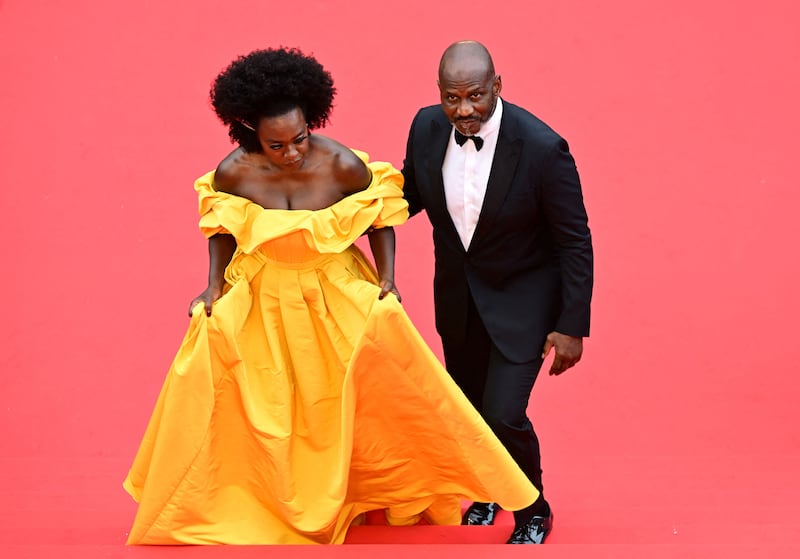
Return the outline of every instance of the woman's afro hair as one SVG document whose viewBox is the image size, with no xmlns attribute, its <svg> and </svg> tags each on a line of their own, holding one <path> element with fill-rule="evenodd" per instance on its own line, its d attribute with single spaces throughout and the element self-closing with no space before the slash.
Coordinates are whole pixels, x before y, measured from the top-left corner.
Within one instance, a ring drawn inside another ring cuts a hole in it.
<svg viewBox="0 0 800 559">
<path fill-rule="evenodd" d="M 282 47 L 254 51 L 235 60 L 216 77 L 210 92 L 211 103 L 218 117 L 228 127 L 231 140 L 250 152 L 257 152 L 262 150 L 256 134 L 251 128 L 255 128 L 261 118 L 281 115 L 298 106 L 303 112 L 309 129 L 324 127 L 328 121 L 336 91 L 332 77 L 314 57 L 304 55 L 299 49 Z"/>
</svg>

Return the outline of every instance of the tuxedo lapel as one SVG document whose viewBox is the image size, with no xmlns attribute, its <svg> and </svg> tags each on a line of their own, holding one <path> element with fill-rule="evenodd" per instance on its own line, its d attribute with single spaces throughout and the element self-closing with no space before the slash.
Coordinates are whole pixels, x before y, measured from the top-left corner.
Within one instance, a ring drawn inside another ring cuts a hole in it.
<svg viewBox="0 0 800 559">
<path fill-rule="evenodd" d="M 441 118 L 431 119 L 429 133 L 429 140 L 425 143 L 429 147 L 424 157 L 424 165 L 426 176 L 431 178 L 430 188 L 434 205 L 426 210 L 433 221 L 447 224 L 448 232 L 455 236 L 460 246 L 461 242 L 454 224 L 447 208 L 442 172 L 442 168 L 449 140 L 451 129 L 451 125 L 442 112 Z"/>
<path fill-rule="evenodd" d="M 496 218 L 511 187 L 514 175 L 521 153 L 522 141 L 513 134 L 513 122 L 507 112 L 504 112 L 494 156 L 487 185 L 486 193 L 470 246 L 475 245 L 482 235 L 488 232 Z"/>
</svg>

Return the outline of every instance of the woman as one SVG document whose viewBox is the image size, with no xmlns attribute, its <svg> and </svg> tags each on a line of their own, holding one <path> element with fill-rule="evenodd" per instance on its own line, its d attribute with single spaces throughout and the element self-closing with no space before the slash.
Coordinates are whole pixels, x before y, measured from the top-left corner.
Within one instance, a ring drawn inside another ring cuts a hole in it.
<svg viewBox="0 0 800 559">
<path fill-rule="evenodd" d="M 335 91 L 331 77 L 316 60 L 294 49 L 268 49 L 239 58 L 217 77 L 210 94 L 214 109 L 239 147 L 194 184 L 200 199 L 200 228 L 209 239 L 210 265 L 208 287 L 191 303 L 191 324 L 169 372 L 125 487 L 140 504 L 128 544 L 241 544 L 342 543 L 348 527 L 368 510 L 384 509 L 391 524 L 409 524 L 422 517 L 432 523 L 459 523 L 461 498 L 498 502 L 512 511 L 534 502 L 537 492 L 452 381 L 404 314 L 394 282 L 394 226 L 408 218 L 400 173 L 387 163 L 367 163 L 367 156 L 310 131 L 327 123 Z M 367 231 L 377 270 L 352 243 Z"/>
</svg>

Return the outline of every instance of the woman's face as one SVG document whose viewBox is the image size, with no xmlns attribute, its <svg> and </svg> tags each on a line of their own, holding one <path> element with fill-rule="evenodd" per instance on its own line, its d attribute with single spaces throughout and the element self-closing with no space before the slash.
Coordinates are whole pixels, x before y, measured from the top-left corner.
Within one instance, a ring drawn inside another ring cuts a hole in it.
<svg viewBox="0 0 800 559">
<path fill-rule="evenodd" d="M 264 153 L 270 162 L 282 169 L 289 170 L 296 170 L 302 167 L 309 148 L 309 135 L 304 114 L 300 108 L 295 108 L 282 115 L 262 118 L 257 126 L 256 131 Z"/>
</svg>

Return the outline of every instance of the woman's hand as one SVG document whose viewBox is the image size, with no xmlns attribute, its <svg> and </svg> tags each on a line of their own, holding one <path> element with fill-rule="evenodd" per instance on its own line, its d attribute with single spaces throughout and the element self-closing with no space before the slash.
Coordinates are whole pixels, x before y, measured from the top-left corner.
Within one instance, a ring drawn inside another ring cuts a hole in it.
<svg viewBox="0 0 800 559">
<path fill-rule="evenodd" d="M 209 286 L 199 295 L 193 299 L 190 305 L 188 314 L 191 318 L 193 308 L 200 302 L 204 303 L 206 315 L 210 317 L 212 314 L 212 307 L 214 302 L 222 296 L 222 288 Z"/>
<path fill-rule="evenodd" d="M 383 299 L 389 292 L 394 293 L 400 303 L 401 297 L 394 282 L 394 272 L 395 238 L 393 227 L 383 227 L 385 228 L 372 229 L 369 233 L 369 241 L 378 274 L 381 291 L 379 295 L 379 299 Z"/>
<path fill-rule="evenodd" d="M 190 303 L 189 316 L 193 315 L 191 310 L 200 302 L 204 303 L 206 315 L 211 316 L 213 303 L 222 296 L 223 286 L 225 285 L 224 272 L 231 260 L 237 246 L 235 238 L 231 235 L 226 233 L 217 233 L 208 239 L 209 261 L 208 287 Z"/>
<path fill-rule="evenodd" d="M 390 292 L 394 294 L 400 303 L 402 299 L 393 279 L 388 278 L 380 280 L 379 286 L 381 287 L 381 291 L 379 295 L 379 299 L 383 299 Z"/>
</svg>

